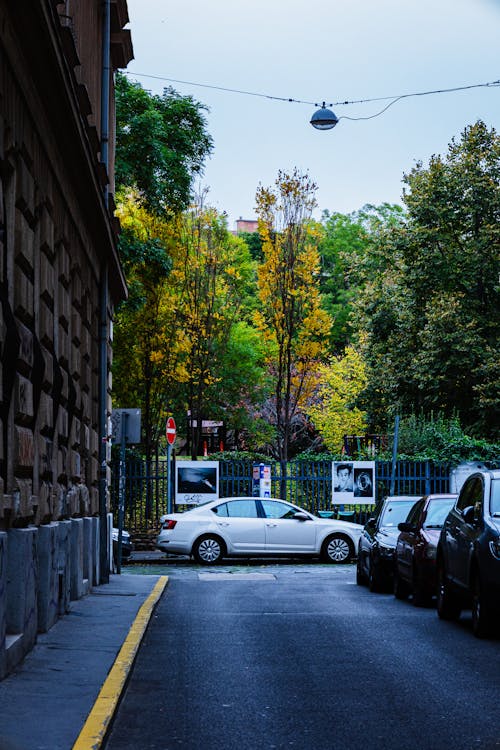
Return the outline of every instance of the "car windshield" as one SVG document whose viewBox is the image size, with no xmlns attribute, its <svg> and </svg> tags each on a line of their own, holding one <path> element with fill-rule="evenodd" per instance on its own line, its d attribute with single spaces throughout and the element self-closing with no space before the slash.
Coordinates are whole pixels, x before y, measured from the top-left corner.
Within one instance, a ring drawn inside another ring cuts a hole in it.
<svg viewBox="0 0 500 750">
<path fill-rule="evenodd" d="M 423 528 L 442 528 L 445 520 L 448 514 L 455 502 L 455 498 L 447 499 L 443 498 L 430 500 L 427 510 L 425 520 L 423 524 Z"/>
<path fill-rule="evenodd" d="M 382 515 L 380 522 L 380 527 L 396 527 L 398 523 L 406 521 L 407 516 L 415 503 L 419 498 L 405 501 L 389 501 Z"/>
<path fill-rule="evenodd" d="M 491 483 L 490 508 L 491 515 L 496 517 L 500 517 L 500 479 L 493 479 Z"/>
</svg>

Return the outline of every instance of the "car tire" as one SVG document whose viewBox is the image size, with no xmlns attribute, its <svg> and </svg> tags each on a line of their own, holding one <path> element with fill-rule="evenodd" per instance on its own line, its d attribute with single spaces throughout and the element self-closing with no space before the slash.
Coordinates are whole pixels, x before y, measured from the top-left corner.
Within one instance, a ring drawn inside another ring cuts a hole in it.
<svg viewBox="0 0 500 750">
<path fill-rule="evenodd" d="M 204 535 L 196 541 L 193 547 L 192 553 L 198 563 L 202 565 L 214 565 L 220 562 L 226 553 L 225 545 L 221 538 L 215 535 Z"/>
<path fill-rule="evenodd" d="M 333 534 L 325 539 L 322 548 L 322 558 L 325 562 L 337 564 L 341 564 L 350 562 L 354 556 L 354 548 L 351 540 L 343 534 Z"/>
<path fill-rule="evenodd" d="M 493 624 L 493 613 L 486 599 L 481 583 L 480 577 L 478 572 L 473 574 L 471 583 L 472 601 L 472 624 L 473 634 L 478 638 L 485 638 L 492 634 Z"/>
<path fill-rule="evenodd" d="M 446 576 L 446 571 L 442 562 L 438 564 L 437 573 L 437 612 L 440 619 L 447 620 L 456 620 L 460 617 L 461 611 L 460 603 L 457 596 L 452 590 L 449 582 Z"/>
<path fill-rule="evenodd" d="M 395 569 L 393 581 L 393 586 L 394 596 L 399 600 L 404 600 L 408 599 L 410 592 L 410 587 L 406 582 L 402 580 L 397 571 Z"/>
</svg>

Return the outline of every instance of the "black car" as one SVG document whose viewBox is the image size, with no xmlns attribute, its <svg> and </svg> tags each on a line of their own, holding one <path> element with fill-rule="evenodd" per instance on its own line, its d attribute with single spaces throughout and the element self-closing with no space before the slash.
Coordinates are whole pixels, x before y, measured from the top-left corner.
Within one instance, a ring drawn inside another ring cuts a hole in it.
<svg viewBox="0 0 500 750">
<path fill-rule="evenodd" d="M 367 582 L 371 591 L 392 590 L 394 569 L 395 549 L 399 533 L 398 524 L 407 519 L 408 515 L 420 496 L 388 496 L 376 510 L 375 514 L 366 523 L 359 541 L 356 582 L 361 585 Z"/>
<path fill-rule="evenodd" d="M 493 471 L 481 470 L 469 476 L 462 487 L 456 504 L 447 517 L 440 535 L 437 550 L 437 608 L 439 617 L 446 620 L 458 619 L 463 609 L 472 608 L 473 633 L 478 637 L 483 637 L 491 633 L 495 624 L 497 631 L 500 618 L 500 470 Z"/>
<path fill-rule="evenodd" d="M 122 563 L 125 559 L 129 559 L 133 550 L 133 545 L 130 534 L 130 533 L 123 528 L 122 533 L 121 559 Z M 118 536 L 119 530 L 113 526 L 112 533 L 113 559 L 115 566 L 117 565 L 118 557 Z"/>
</svg>

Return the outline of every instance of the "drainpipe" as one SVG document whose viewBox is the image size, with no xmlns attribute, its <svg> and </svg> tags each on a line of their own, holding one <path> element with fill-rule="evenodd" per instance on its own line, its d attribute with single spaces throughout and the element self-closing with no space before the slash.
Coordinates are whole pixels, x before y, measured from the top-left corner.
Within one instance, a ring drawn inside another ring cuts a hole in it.
<svg viewBox="0 0 500 750">
<path fill-rule="evenodd" d="M 108 583 L 110 563 L 109 554 L 109 543 L 107 529 L 107 461 L 108 417 L 107 413 L 108 399 L 108 370 L 107 366 L 108 328 L 108 261 L 105 257 L 102 262 L 100 277 L 99 311 L 99 468 L 100 565 L 100 584 Z M 102 7 L 103 11 L 102 28 L 102 71 L 101 94 L 101 126 L 100 130 L 101 150 L 101 160 L 108 172 L 109 166 L 109 108 L 110 86 L 110 0 L 104 0 Z M 104 189 L 104 200 L 108 209 L 108 185 Z"/>
</svg>

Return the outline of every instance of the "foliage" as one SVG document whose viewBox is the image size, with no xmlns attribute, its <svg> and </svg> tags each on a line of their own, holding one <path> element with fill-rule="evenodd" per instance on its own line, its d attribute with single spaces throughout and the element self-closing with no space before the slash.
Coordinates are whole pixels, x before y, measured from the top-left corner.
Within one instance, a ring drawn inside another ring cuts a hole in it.
<svg viewBox="0 0 500 750">
<path fill-rule="evenodd" d="M 187 404 L 191 417 L 191 429 L 190 440 L 192 455 L 196 459 L 198 445 L 201 441 L 202 420 L 214 407 L 214 403 L 222 403 L 219 392 L 226 385 L 224 364 L 233 351 L 236 344 L 235 335 L 231 338 L 234 325 L 238 322 L 238 317 L 245 291 L 254 271 L 247 246 L 228 231 L 225 217 L 219 215 L 213 208 L 205 208 L 202 195 L 198 202 L 182 215 L 179 224 L 178 258 L 171 275 L 172 283 L 177 293 L 177 316 L 181 326 L 186 347 L 185 356 Z M 241 391 L 241 379 L 233 378 L 232 383 L 228 378 L 229 390 L 233 396 Z M 233 347 L 228 347 L 231 340 Z"/>
<path fill-rule="evenodd" d="M 319 257 L 317 249 L 318 237 L 310 218 L 315 202 L 316 187 L 307 176 L 295 171 L 290 175 L 280 172 L 273 188 L 259 188 L 256 196 L 259 230 L 263 243 L 263 262 L 258 269 L 258 290 L 261 306 L 255 315 L 255 322 L 264 337 L 270 374 L 274 382 L 275 413 L 279 458 L 286 461 L 291 440 L 291 422 L 309 396 L 316 362 L 320 359 L 330 328 L 330 319 L 322 308 L 319 290 Z"/>
<path fill-rule="evenodd" d="M 205 107 L 189 96 L 182 96 L 171 88 L 164 89 L 163 96 L 153 95 L 121 73 L 116 74 L 116 125 L 117 137 L 116 160 L 116 180 L 118 191 L 133 188 L 138 192 L 148 210 L 155 214 L 176 213 L 186 208 L 190 202 L 193 179 L 202 173 L 204 160 L 212 150 L 212 138 L 206 133 Z"/>
<path fill-rule="evenodd" d="M 379 206 L 366 205 L 358 211 L 347 214 L 323 212 L 320 228 L 321 232 L 321 239 L 318 247 L 321 259 L 320 288 L 325 307 L 333 321 L 330 338 L 330 348 L 333 353 L 341 353 L 352 337 L 352 331 L 350 319 L 353 301 L 357 298 L 358 288 L 362 285 L 372 257 L 371 251 L 374 243 L 384 229 L 402 224 L 404 220 L 404 212 L 401 206 L 384 203 Z M 358 273 L 364 266 L 365 274 Z"/>
<path fill-rule="evenodd" d="M 372 429 L 384 428 L 387 417 L 398 411 L 440 412 L 449 418 L 456 411 L 469 432 L 495 440 L 500 436 L 500 369 L 498 354 L 500 322 L 500 138 L 479 121 L 464 130 L 460 140 L 452 140 L 446 157 L 433 156 L 427 169 L 418 163 L 406 178 L 405 201 L 408 211 L 406 223 L 385 230 L 380 234 L 365 264 L 357 264 L 355 272 L 364 276 L 364 281 L 354 307 L 354 320 L 357 331 L 363 332 L 363 352 L 366 359 L 369 382 L 363 403 L 371 412 Z"/>
<path fill-rule="evenodd" d="M 320 365 L 319 372 L 321 377 L 317 402 L 309 407 L 307 411 L 321 436 L 327 449 L 333 452 L 341 451 L 344 434 L 360 434 L 364 431 L 366 424 L 366 416 L 356 405 L 357 397 L 366 385 L 367 380 L 364 363 L 358 351 L 351 347 L 347 347 L 343 356 L 333 357 L 328 364 Z"/>
<path fill-rule="evenodd" d="M 236 450 L 237 451 L 224 451 L 210 454 L 206 460 L 233 461 L 251 461 L 269 464 L 270 461 L 269 456 L 259 453 L 260 452 Z"/>
<path fill-rule="evenodd" d="M 463 432 L 458 415 L 448 418 L 441 414 L 426 416 L 422 414 L 418 415 L 413 414 L 401 420 L 399 432 L 398 449 L 398 458 L 402 459 L 409 458 L 413 460 L 433 460 L 439 462 L 448 462 L 455 465 L 465 461 L 491 461 L 500 460 L 500 444 L 494 444 L 484 440 L 473 438 Z"/>
</svg>

